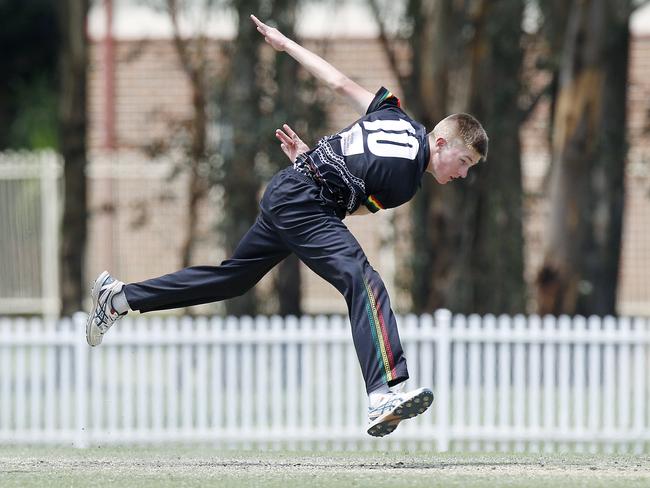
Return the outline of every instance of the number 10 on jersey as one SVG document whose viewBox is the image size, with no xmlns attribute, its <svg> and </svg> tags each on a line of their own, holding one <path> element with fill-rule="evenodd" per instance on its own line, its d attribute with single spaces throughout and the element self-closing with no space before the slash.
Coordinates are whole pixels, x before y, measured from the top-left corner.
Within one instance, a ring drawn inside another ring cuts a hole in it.
<svg viewBox="0 0 650 488">
<path fill-rule="evenodd" d="M 415 135 L 415 130 L 411 123 L 402 119 L 391 120 L 362 121 L 353 125 L 349 130 L 340 133 L 342 150 L 344 156 L 364 153 L 364 136 L 369 151 L 376 156 L 402 158 L 412 160 L 416 158 L 419 148 L 419 143 Z"/>
</svg>

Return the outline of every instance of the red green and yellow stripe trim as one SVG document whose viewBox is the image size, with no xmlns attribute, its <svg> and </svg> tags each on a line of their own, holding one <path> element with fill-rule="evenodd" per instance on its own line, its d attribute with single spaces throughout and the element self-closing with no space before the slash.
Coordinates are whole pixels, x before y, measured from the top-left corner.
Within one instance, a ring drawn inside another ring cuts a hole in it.
<svg viewBox="0 0 650 488">
<path fill-rule="evenodd" d="M 382 210 L 385 208 L 384 207 L 374 196 L 370 195 L 367 199 L 365 203 L 367 208 L 372 212 L 374 213 L 378 211 L 378 210 Z"/>
<path fill-rule="evenodd" d="M 386 90 L 380 102 L 380 103 L 387 99 L 392 97 L 395 98 L 398 107 L 401 107 L 400 101 L 391 91 L 387 90 Z"/>
<path fill-rule="evenodd" d="M 389 339 L 380 305 L 375 296 L 367 280 L 364 277 L 364 282 L 367 294 L 366 307 L 373 339 L 383 378 L 388 382 L 396 378 L 396 374 L 394 366 L 394 359 Z"/>
</svg>

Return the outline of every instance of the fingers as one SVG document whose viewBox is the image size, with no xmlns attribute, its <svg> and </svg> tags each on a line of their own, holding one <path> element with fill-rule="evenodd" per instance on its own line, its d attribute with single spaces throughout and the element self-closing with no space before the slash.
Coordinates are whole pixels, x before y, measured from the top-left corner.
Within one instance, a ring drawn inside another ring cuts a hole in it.
<svg viewBox="0 0 650 488">
<path fill-rule="evenodd" d="M 284 153 L 291 162 L 294 162 L 295 158 L 294 150 L 293 152 L 288 146 L 283 143 L 282 145 L 281 143 L 281 148 Z"/>
<path fill-rule="evenodd" d="M 288 124 L 283 124 L 283 129 L 276 129 L 275 134 L 280 141 L 283 152 L 291 159 L 299 152 L 305 152 L 309 150 L 309 148 L 298 136 Z"/>
<path fill-rule="evenodd" d="M 268 26 L 262 22 L 256 17 L 252 14 L 251 13 L 250 17 L 256 25 L 257 31 L 264 35 L 266 35 L 267 29 L 268 31 Z M 266 39 L 267 41 L 268 43 L 268 39 Z"/>
<path fill-rule="evenodd" d="M 282 143 L 283 144 L 288 146 L 291 145 L 295 145 L 295 141 L 281 130 L 282 129 L 276 129 L 275 135 Z"/>
<path fill-rule="evenodd" d="M 281 129 L 276 129 L 275 134 L 281 143 L 280 146 L 285 155 L 293 162 L 297 153 L 309 149 L 299 138 L 291 128 L 286 123 L 283 126 L 284 131 Z M 304 150 L 300 151 L 302 147 Z"/>
<path fill-rule="evenodd" d="M 285 123 L 283 126 L 284 129 L 289 136 L 290 137 L 294 140 L 298 140 L 299 142 L 300 138 L 297 135 L 289 125 Z"/>
<path fill-rule="evenodd" d="M 259 20 L 255 15 L 251 14 L 250 17 L 257 26 L 259 30 L 260 27 L 266 27 L 264 23 Z"/>
</svg>

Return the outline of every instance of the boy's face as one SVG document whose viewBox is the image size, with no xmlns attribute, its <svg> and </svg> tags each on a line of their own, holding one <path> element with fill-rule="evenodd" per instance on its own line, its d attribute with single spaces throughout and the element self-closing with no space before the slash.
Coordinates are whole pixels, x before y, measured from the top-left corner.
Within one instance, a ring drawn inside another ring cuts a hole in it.
<svg viewBox="0 0 650 488">
<path fill-rule="evenodd" d="M 449 141 L 442 138 L 437 138 L 435 142 L 437 153 L 432 162 L 433 166 L 433 174 L 438 183 L 445 184 L 454 179 L 466 177 L 470 168 L 477 164 L 480 159 L 480 155 L 474 150 L 465 146 L 459 139 L 453 139 Z"/>
</svg>

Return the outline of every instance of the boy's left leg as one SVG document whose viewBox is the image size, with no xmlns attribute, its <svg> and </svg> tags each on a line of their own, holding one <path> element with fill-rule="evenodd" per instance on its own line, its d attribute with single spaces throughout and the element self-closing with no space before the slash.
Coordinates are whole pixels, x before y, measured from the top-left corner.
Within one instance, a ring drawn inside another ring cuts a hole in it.
<svg viewBox="0 0 650 488">
<path fill-rule="evenodd" d="M 407 367 L 400 340 L 395 316 L 391 308 L 389 296 L 381 278 L 369 263 L 360 245 L 342 222 L 335 216 L 328 217 L 324 212 L 312 220 L 308 229 L 297 229 L 302 239 L 293 246 L 292 239 L 286 239 L 293 251 L 306 265 L 323 278 L 330 282 L 345 298 L 349 311 L 353 340 L 365 382 L 367 392 L 370 393 L 384 386 L 393 386 L 409 378 Z"/>
<path fill-rule="evenodd" d="M 273 187 L 262 200 L 262 210 L 288 247 L 310 268 L 333 285 L 345 298 L 348 307 L 354 344 L 370 399 L 368 434 L 375 436 L 383 436 L 393 431 L 400 421 L 422 413 L 432 404 L 433 394 L 429 389 L 423 388 L 400 394 L 390 391 L 387 387 L 398 384 L 408 379 L 408 372 L 399 337 L 396 320 L 391 308 L 387 291 L 379 275 L 370 265 L 360 245 L 332 208 L 324 204 L 320 194 L 320 188 L 306 176 L 296 172 L 287 171 L 279 175 L 283 184 Z"/>
<path fill-rule="evenodd" d="M 285 243 L 306 265 L 330 283 L 344 296 L 349 310 L 353 339 L 368 393 L 382 387 L 391 386 L 404 381 L 408 378 L 407 368 L 400 341 L 395 317 L 391 309 L 387 291 L 379 275 L 370 265 L 360 245 L 344 224 L 335 214 L 333 209 L 321 204 L 319 187 L 302 174 L 288 171 L 280 175 L 282 183 L 268 193 L 262 201 L 262 212 Z"/>
<path fill-rule="evenodd" d="M 379 275 L 369 264 L 359 244 L 339 218 L 316 209 L 307 223 L 300 224 L 301 219 L 294 220 L 280 231 L 290 247 L 311 269 L 335 286 L 345 297 L 349 310 L 353 339 L 369 396 L 369 422 L 367 433 L 379 437 L 392 433 L 401 421 L 423 413 L 433 402 L 433 392 L 426 387 L 402 393 L 391 392 L 387 387 L 396 385 L 408 379 L 407 367 L 399 337 L 396 320 L 391 308 L 387 291 Z M 310 209 L 300 208 L 301 213 Z"/>
</svg>

